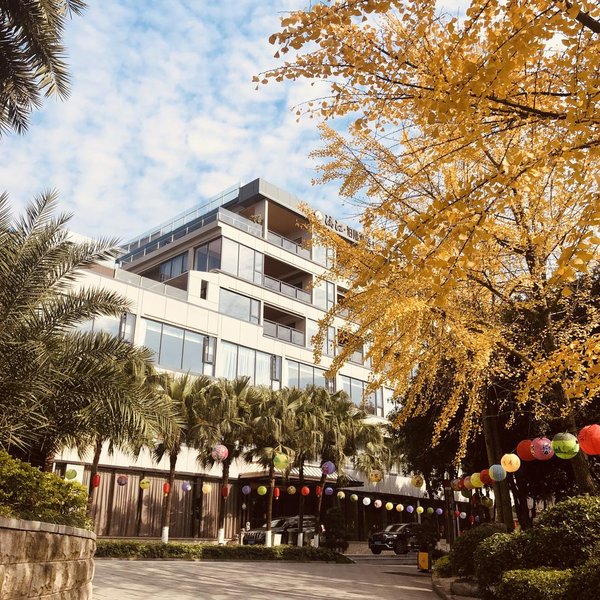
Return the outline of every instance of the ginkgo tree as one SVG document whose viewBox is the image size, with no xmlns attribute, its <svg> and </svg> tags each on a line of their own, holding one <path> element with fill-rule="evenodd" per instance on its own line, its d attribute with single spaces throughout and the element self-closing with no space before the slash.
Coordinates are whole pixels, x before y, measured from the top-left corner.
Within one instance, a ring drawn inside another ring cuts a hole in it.
<svg viewBox="0 0 600 600">
<path fill-rule="evenodd" d="M 577 409 L 600 394 L 599 334 L 589 329 L 562 336 L 569 313 L 563 307 L 580 279 L 598 259 L 600 216 L 600 7 L 595 1 L 569 2 L 558 0 L 470 0 L 464 18 L 447 18 L 437 13 L 435 0 L 328 0 L 287 15 L 271 41 L 289 61 L 255 78 L 260 81 L 307 78 L 326 86 L 325 96 L 297 107 L 297 111 L 320 119 L 325 146 L 314 154 L 321 159 L 321 182 L 340 181 L 340 196 L 359 205 L 363 237 L 352 243 L 329 229 L 316 213 L 309 213 L 316 240 L 336 250 L 334 274 L 349 290 L 342 303 L 333 308 L 321 324 L 324 328 L 344 309 L 355 327 L 331 368 L 336 371 L 357 347 L 366 344 L 376 374 L 373 386 L 389 380 L 404 402 L 399 421 L 425 412 L 428 393 L 444 363 L 453 366 L 452 388 L 434 430 L 435 442 L 462 405 L 464 413 L 458 459 L 463 455 L 469 435 L 481 428 L 491 377 L 521 376 L 519 402 L 512 410 L 531 409 L 548 423 L 575 433 Z M 508 312 L 525 316 L 538 335 L 526 348 L 515 343 L 519 321 L 506 322 Z M 571 461 L 580 491 L 596 491 L 584 455 Z M 348 132 L 334 131 L 329 122 L 341 116 Z"/>
</svg>

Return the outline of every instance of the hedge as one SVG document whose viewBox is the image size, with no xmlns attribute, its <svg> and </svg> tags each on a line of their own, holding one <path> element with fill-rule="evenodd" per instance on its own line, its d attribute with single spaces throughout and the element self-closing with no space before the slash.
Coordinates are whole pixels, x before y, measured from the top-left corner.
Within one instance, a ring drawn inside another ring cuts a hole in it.
<svg viewBox="0 0 600 600">
<path fill-rule="evenodd" d="M 475 574 L 474 557 L 474 553 L 479 544 L 485 539 L 499 532 L 505 532 L 506 528 L 503 524 L 487 523 L 467 531 L 457 538 L 449 555 L 450 559 L 450 567 L 454 575 L 467 576 Z"/>
<path fill-rule="evenodd" d="M 500 581 L 504 571 L 516 569 L 523 566 L 522 562 L 524 543 L 523 539 L 524 534 L 516 533 L 498 533 L 482 541 L 475 550 L 474 557 L 475 573 L 477 581 L 484 597 L 492 597 L 494 588 Z"/>
<path fill-rule="evenodd" d="M 452 576 L 452 571 L 449 554 L 441 557 L 434 562 L 433 568 L 434 572 L 438 577 L 446 578 Z"/>
<path fill-rule="evenodd" d="M 271 547 L 259 546 L 201 544 L 177 542 L 164 543 L 147 541 L 113 540 L 101 540 L 97 540 L 96 557 L 142 559 L 182 559 L 255 560 L 259 561 L 274 560 L 303 562 L 316 561 L 344 563 L 353 563 L 350 559 L 330 549 L 324 548 L 302 547 L 283 545 Z"/>
<path fill-rule="evenodd" d="M 583 565 L 572 571 L 572 576 L 567 597 L 568 599 L 585 600 L 597 600 L 600 592 L 600 556 L 589 560 Z"/>
<path fill-rule="evenodd" d="M 571 576 L 571 570 L 535 569 L 510 570 L 503 574 L 502 579 L 497 589 L 495 597 L 499 600 L 566 600 L 574 598 L 569 595 L 569 587 Z"/>
<path fill-rule="evenodd" d="M 70 482 L 53 473 L 43 472 L 27 463 L 13 458 L 4 451 L 0 451 L 0 516 L 60 524 L 91 529 L 91 521 L 86 517 L 87 501 L 87 490 L 77 482 Z"/>
</svg>

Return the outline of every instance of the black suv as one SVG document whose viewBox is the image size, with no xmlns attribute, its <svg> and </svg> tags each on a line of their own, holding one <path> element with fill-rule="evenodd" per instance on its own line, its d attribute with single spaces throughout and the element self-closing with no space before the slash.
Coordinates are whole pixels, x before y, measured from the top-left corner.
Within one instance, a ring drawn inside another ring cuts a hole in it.
<svg viewBox="0 0 600 600">
<path fill-rule="evenodd" d="M 271 523 L 271 529 L 273 534 L 281 534 L 281 544 L 297 544 L 299 516 L 289 516 L 287 517 L 278 517 L 273 519 Z M 243 545 L 251 545 L 264 544 L 266 537 L 266 523 L 262 527 L 249 530 L 244 533 Z M 316 527 L 316 520 L 314 516 L 306 515 L 303 518 L 304 543 L 306 544 L 314 535 Z"/>
<path fill-rule="evenodd" d="M 374 533 L 369 536 L 368 543 L 370 549 L 373 554 L 379 554 L 384 550 L 392 550 L 397 554 L 406 554 L 412 546 L 413 549 L 417 544 L 417 539 L 421 531 L 421 525 L 417 523 L 398 523 L 387 526 L 383 531 Z"/>
</svg>

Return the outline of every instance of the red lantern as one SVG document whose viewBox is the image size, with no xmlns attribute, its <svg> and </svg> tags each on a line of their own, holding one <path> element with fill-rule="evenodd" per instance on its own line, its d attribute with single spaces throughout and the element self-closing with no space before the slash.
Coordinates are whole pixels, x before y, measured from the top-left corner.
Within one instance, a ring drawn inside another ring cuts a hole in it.
<svg viewBox="0 0 600 600">
<path fill-rule="evenodd" d="M 277 487 L 275 487 L 273 491 L 274 498 L 277 500 L 279 499 L 280 495 L 280 489 Z"/>
<path fill-rule="evenodd" d="M 301 489 L 301 493 L 303 496 L 307 496 L 310 492 L 310 490 L 307 486 L 303 486 Z"/>
<path fill-rule="evenodd" d="M 582 428 L 578 436 L 580 448 L 583 452 L 589 455 L 600 455 L 600 425 L 594 424 Z"/>
<path fill-rule="evenodd" d="M 459 517 L 460 516 L 460 512 L 459 510 L 455 510 L 454 513 L 455 517 Z"/>
<path fill-rule="evenodd" d="M 94 488 L 98 488 L 100 484 L 100 476 L 97 472 L 92 478 L 92 487 Z"/>
<path fill-rule="evenodd" d="M 469 520 L 470 524 L 473 525 L 475 521 L 475 519 L 473 515 L 470 515 Z"/>
<path fill-rule="evenodd" d="M 164 482 L 163 487 L 163 492 L 166 497 L 170 492 L 170 486 L 169 482 Z"/>
<path fill-rule="evenodd" d="M 527 439 L 518 443 L 516 450 L 518 457 L 523 461 L 529 462 L 536 460 L 532 453 L 531 449 L 531 445 L 532 441 Z"/>
<path fill-rule="evenodd" d="M 315 491 L 316 496 L 319 497 L 321 496 L 322 490 L 320 486 L 316 486 Z"/>
<path fill-rule="evenodd" d="M 465 485 L 464 478 L 459 478 L 457 486 L 459 491 L 465 489 Z"/>
<path fill-rule="evenodd" d="M 221 494 L 223 498 L 227 498 L 228 496 L 229 489 L 227 485 L 223 485 L 221 490 Z"/>
<path fill-rule="evenodd" d="M 489 475 L 489 469 L 485 469 L 480 472 L 480 479 L 484 485 L 492 485 L 493 483 Z"/>
</svg>

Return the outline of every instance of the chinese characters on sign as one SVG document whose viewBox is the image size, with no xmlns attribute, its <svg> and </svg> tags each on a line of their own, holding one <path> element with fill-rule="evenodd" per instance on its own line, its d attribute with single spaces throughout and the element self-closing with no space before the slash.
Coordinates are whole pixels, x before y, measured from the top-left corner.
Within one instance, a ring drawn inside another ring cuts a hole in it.
<svg viewBox="0 0 600 600">
<path fill-rule="evenodd" d="M 362 238 L 362 234 L 357 230 L 349 226 L 342 222 L 335 219 L 331 216 L 327 215 L 323 215 L 323 222 L 325 226 L 335 231 L 341 235 L 351 240 L 358 241 Z"/>
</svg>

